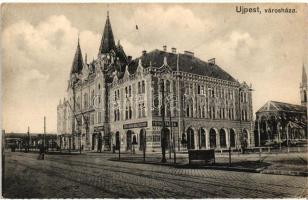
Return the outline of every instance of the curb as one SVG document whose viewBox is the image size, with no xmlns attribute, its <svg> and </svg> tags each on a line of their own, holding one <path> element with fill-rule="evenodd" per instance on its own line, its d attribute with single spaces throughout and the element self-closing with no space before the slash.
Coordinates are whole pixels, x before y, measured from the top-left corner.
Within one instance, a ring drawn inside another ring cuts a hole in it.
<svg viewBox="0 0 308 200">
<path fill-rule="evenodd" d="M 114 159 L 112 158 L 107 160 L 119 162 L 124 162 L 138 164 L 147 164 L 156 165 L 167 166 L 171 166 L 175 167 L 179 165 L 180 164 L 173 165 L 175 164 L 170 163 L 166 163 L 150 162 L 148 161 L 144 162 L 140 162 L 129 160 L 122 159 L 118 160 L 120 159 Z"/>
<path fill-rule="evenodd" d="M 225 166 L 192 166 L 186 165 L 184 166 L 175 166 L 175 167 L 179 168 L 202 169 L 220 170 L 231 171 L 245 172 L 256 173 L 260 173 L 263 169 L 264 171 L 265 167 L 261 168 L 254 169 L 248 168 L 231 167 Z"/>
<path fill-rule="evenodd" d="M 265 174 L 282 175 L 297 176 L 308 177 L 308 172 L 291 171 L 283 170 L 274 170 L 266 169 L 266 167 L 256 168 L 257 169 L 245 168 L 234 167 L 222 166 L 200 166 L 196 165 L 178 164 L 174 165 L 173 163 L 168 163 L 148 162 L 140 162 L 129 160 L 121 159 L 123 160 L 113 159 L 109 159 L 110 161 L 125 162 L 137 164 L 148 164 L 166 166 L 177 168 L 194 169 L 204 169 L 217 170 L 232 171 L 243 172 L 256 173 Z"/>
<path fill-rule="evenodd" d="M 170 163 L 166 163 L 148 162 L 139 162 L 128 160 L 108 159 L 111 161 L 125 162 L 139 164 L 149 164 L 165 166 L 170 166 L 176 168 L 196 169 L 206 169 L 219 170 L 234 171 L 245 172 L 260 173 L 265 168 L 259 168 L 255 169 L 245 168 L 229 167 L 219 166 L 199 166 L 195 165 L 179 164 L 173 165 L 175 164 Z"/>
<path fill-rule="evenodd" d="M 301 176 L 308 177 L 308 172 L 291 171 L 285 170 L 273 170 L 267 169 L 262 171 L 259 173 L 266 174 L 281 175 L 296 176 Z"/>
</svg>

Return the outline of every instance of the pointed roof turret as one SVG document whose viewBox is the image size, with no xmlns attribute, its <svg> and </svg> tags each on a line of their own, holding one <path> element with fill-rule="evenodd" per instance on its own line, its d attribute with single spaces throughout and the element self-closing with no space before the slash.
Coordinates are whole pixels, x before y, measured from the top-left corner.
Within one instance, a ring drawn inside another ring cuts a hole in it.
<svg viewBox="0 0 308 200">
<path fill-rule="evenodd" d="M 109 10 L 107 13 L 107 17 L 101 42 L 98 55 L 111 52 L 110 51 L 110 50 L 114 49 L 116 45 L 115 44 L 114 38 L 110 22 L 109 15 Z"/>
<path fill-rule="evenodd" d="M 74 58 L 71 71 L 71 74 L 78 73 L 80 73 L 82 71 L 83 67 L 83 59 L 80 46 L 79 39 L 79 35 L 78 38 L 78 42 Z"/>
<path fill-rule="evenodd" d="M 307 76 L 304 65 L 303 64 L 302 73 L 302 84 L 301 82 L 302 86 L 306 86 L 307 84 Z"/>
</svg>

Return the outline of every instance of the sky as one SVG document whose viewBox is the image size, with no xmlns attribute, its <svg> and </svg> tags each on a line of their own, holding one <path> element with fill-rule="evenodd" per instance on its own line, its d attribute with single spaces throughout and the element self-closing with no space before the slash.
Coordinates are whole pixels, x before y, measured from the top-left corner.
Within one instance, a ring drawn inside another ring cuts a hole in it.
<svg viewBox="0 0 308 200">
<path fill-rule="evenodd" d="M 80 43 L 83 56 L 87 53 L 88 61 L 96 59 L 108 9 L 115 39 L 121 43 L 127 55 L 137 57 L 141 55 L 142 50 L 162 49 L 162 45 L 167 45 L 169 52 L 173 46 L 180 52 L 186 50 L 193 51 L 196 56 L 206 61 L 211 58 L 216 58 L 216 63 L 241 82 L 251 83 L 253 88 L 253 107 L 254 113 L 269 100 L 281 101 L 300 105 L 299 87 L 303 65 L 307 68 L 307 49 L 308 45 L 307 36 L 308 21 L 307 8 L 304 4 L 63 4 L 2 4 L 1 11 L 2 117 L 2 128 L 9 132 L 26 132 L 29 125 L 31 132 L 43 132 L 43 116 L 47 117 L 47 132 L 56 133 L 57 113 L 57 107 L 59 100 L 64 98 L 66 94 L 67 84 L 74 54 L 76 49 L 78 34 L 80 35 Z M 283 13 L 277 14 L 264 14 L 264 8 L 295 8 L 297 12 L 292 14 Z M 236 6 L 253 7 L 259 6 L 262 13 L 241 14 L 236 12 Z M 140 28 L 137 32 L 136 25 Z"/>
</svg>

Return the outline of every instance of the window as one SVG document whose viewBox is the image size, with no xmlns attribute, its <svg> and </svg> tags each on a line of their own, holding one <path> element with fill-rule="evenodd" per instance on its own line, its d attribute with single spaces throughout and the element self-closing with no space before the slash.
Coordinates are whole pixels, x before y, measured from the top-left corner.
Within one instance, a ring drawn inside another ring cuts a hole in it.
<svg viewBox="0 0 308 200">
<path fill-rule="evenodd" d="M 126 105 L 125 118 L 125 119 L 129 119 L 129 114 L 128 107 Z"/>
<path fill-rule="evenodd" d="M 94 90 L 92 90 L 91 93 L 91 105 L 94 105 Z"/>
<path fill-rule="evenodd" d="M 138 104 L 138 118 L 142 117 L 141 116 L 141 104 Z"/>
<path fill-rule="evenodd" d="M 132 119 L 132 108 L 133 107 L 129 106 L 129 119 Z"/>
<path fill-rule="evenodd" d="M 170 84 L 169 80 L 166 80 L 165 85 L 165 89 L 166 93 L 170 93 Z"/>
<path fill-rule="evenodd" d="M 186 117 L 189 117 L 190 115 L 190 109 L 189 105 L 187 105 L 186 112 Z"/>
<path fill-rule="evenodd" d="M 93 126 L 94 122 L 94 114 L 91 114 L 90 117 L 90 124 L 92 124 Z"/>
<path fill-rule="evenodd" d="M 203 106 L 202 113 L 202 118 L 205 118 L 205 106 Z"/>
<path fill-rule="evenodd" d="M 98 123 L 101 123 L 101 112 L 98 112 Z"/>
<path fill-rule="evenodd" d="M 209 110 L 209 117 L 212 119 L 213 118 L 212 113 L 212 107 L 210 107 Z"/>
<path fill-rule="evenodd" d="M 142 93 L 141 92 L 141 84 L 142 83 L 138 82 L 138 94 Z"/>
<path fill-rule="evenodd" d="M 128 96 L 128 89 L 129 88 L 125 87 L 125 94 L 127 98 Z"/>
<path fill-rule="evenodd" d="M 78 95 L 76 105 L 78 110 L 80 110 L 80 105 L 81 107 L 80 102 L 80 97 Z"/>
<path fill-rule="evenodd" d="M 143 102 L 142 105 L 142 116 L 145 117 L 145 106 Z"/>
<path fill-rule="evenodd" d="M 197 87 L 197 94 L 201 94 L 201 89 L 199 84 Z"/>
<path fill-rule="evenodd" d="M 145 93 L 145 81 L 142 81 L 142 93 Z"/>
<path fill-rule="evenodd" d="M 88 96 L 86 92 L 84 95 L 84 108 L 87 108 L 88 106 Z"/>
<path fill-rule="evenodd" d="M 129 86 L 129 97 L 131 97 L 131 91 L 132 93 L 131 89 L 131 86 Z"/>
</svg>

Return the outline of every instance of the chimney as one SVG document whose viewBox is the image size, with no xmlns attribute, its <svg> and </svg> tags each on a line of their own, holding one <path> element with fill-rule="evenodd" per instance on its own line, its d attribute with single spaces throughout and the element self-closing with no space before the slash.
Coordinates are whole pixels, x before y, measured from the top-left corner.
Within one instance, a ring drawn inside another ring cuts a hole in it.
<svg viewBox="0 0 308 200">
<path fill-rule="evenodd" d="M 163 47 L 163 51 L 167 52 L 167 46 L 165 44 Z"/>
<path fill-rule="evenodd" d="M 176 54 L 176 48 L 172 47 L 172 53 Z"/>
<path fill-rule="evenodd" d="M 188 51 L 184 51 L 185 56 L 186 55 L 190 55 L 188 56 L 194 57 L 194 52 Z"/>
<path fill-rule="evenodd" d="M 132 60 L 132 56 L 127 56 L 128 62 L 129 64 Z"/>
<path fill-rule="evenodd" d="M 214 65 L 215 65 L 215 58 L 212 58 L 208 60 L 208 63 Z"/>
<path fill-rule="evenodd" d="M 145 55 L 147 53 L 146 50 L 143 50 L 142 53 L 142 55 Z"/>
</svg>

